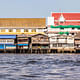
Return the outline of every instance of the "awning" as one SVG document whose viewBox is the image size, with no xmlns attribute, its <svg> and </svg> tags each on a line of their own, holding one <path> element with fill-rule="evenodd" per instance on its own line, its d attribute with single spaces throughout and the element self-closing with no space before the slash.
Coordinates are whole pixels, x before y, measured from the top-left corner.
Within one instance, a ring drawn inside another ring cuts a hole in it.
<svg viewBox="0 0 80 80">
<path fill-rule="evenodd" d="M 16 37 L 16 35 L 0 35 L 0 39 L 15 39 Z"/>
</svg>

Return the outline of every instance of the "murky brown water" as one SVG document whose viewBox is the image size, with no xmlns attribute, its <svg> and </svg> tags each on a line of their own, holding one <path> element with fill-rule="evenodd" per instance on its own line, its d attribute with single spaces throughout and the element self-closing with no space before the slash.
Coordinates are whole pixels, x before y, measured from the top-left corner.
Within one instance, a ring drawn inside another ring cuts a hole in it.
<svg viewBox="0 0 80 80">
<path fill-rule="evenodd" d="M 78 53 L 77 55 L 73 54 L 0 54 L 0 80 L 80 80 L 80 56 Z"/>
</svg>

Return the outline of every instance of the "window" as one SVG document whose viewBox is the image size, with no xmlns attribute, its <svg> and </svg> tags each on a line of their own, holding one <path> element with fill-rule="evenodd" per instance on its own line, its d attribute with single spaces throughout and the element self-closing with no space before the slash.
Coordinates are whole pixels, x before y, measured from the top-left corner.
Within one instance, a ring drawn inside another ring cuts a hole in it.
<svg viewBox="0 0 80 80">
<path fill-rule="evenodd" d="M 11 29 L 9 29 L 9 32 L 13 32 L 13 30 Z"/>
<path fill-rule="evenodd" d="M 5 32 L 5 29 L 1 29 L 1 32 Z"/>
<path fill-rule="evenodd" d="M 28 29 L 24 29 L 24 32 L 28 32 Z"/>
<path fill-rule="evenodd" d="M 32 32 L 36 32 L 36 29 L 32 29 Z"/>
<path fill-rule="evenodd" d="M 76 28 L 71 28 L 74 29 Z"/>
<path fill-rule="evenodd" d="M 53 47 L 57 47 L 57 44 L 53 44 Z"/>
<path fill-rule="evenodd" d="M 62 46 L 61 42 L 59 45 L 58 43 L 58 47 L 62 47 Z"/>
<path fill-rule="evenodd" d="M 61 27 L 60 29 L 65 29 Z"/>
<path fill-rule="evenodd" d="M 68 47 L 74 47 L 74 44 L 68 44 Z"/>
<path fill-rule="evenodd" d="M 67 44 L 62 44 L 62 47 L 67 47 Z"/>
<path fill-rule="evenodd" d="M 59 23 L 56 23 L 56 25 L 59 25 Z"/>
<path fill-rule="evenodd" d="M 14 40 L 7 40 L 8 44 L 10 42 L 14 42 Z"/>
<path fill-rule="evenodd" d="M 7 40 L 2 40 L 3 43 L 7 42 L 5 41 Z"/>
<path fill-rule="evenodd" d="M 71 34 L 74 35 L 74 33 Z"/>
<path fill-rule="evenodd" d="M 73 40 L 73 38 L 68 38 L 68 40 Z"/>
<path fill-rule="evenodd" d="M 21 32 L 21 30 L 20 29 L 16 29 L 16 32 Z"/>
<path fill-rule="evenodd" d="M 27 42 L 29 40 L 27 39 L 19 39 L 18 42 Z"/>
</svg>

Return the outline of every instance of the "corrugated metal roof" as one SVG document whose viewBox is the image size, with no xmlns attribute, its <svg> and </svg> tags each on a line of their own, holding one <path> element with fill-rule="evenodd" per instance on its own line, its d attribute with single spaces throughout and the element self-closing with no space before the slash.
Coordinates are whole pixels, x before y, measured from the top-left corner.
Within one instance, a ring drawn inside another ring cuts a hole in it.
<svg viewBox="0 0 80 80">
<path fill-rule="evenodd" d="M 0 18 L 0 27 L 6 27 L 15 28 L 13 27 L 18 28 L 45 28 L 46 26 L 46 18 Z"/>
</svg>

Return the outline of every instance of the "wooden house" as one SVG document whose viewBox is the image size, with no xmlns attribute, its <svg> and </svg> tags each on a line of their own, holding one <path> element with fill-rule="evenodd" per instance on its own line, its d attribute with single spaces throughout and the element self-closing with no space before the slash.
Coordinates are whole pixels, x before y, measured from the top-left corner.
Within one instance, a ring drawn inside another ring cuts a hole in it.
<svg viewBox="0 0 80 80">
<path fill-rule="evenodd" d="M 16 50 L 16 35 L 0 35 L 0 50 L 9 51 Z"/>
<path fill-rule="evenodd" d="M 17 35 L 17 49 L 20 50 L 27 50 L 29 46 L 28 39 L 28 35 L 22 34 L 24 35 Z"/>
<path fill-rule="evenodd" d="M 41 34 L 36 34 L 38 35 L 33 35 L 31 39 L 32 41 L 31 40 L 32 50 L 42 50 L 40 51 L 44 50 L 45 53 L 48 49 L 49 51 L 49 37 L 47 35 Z"/>
</svg>

